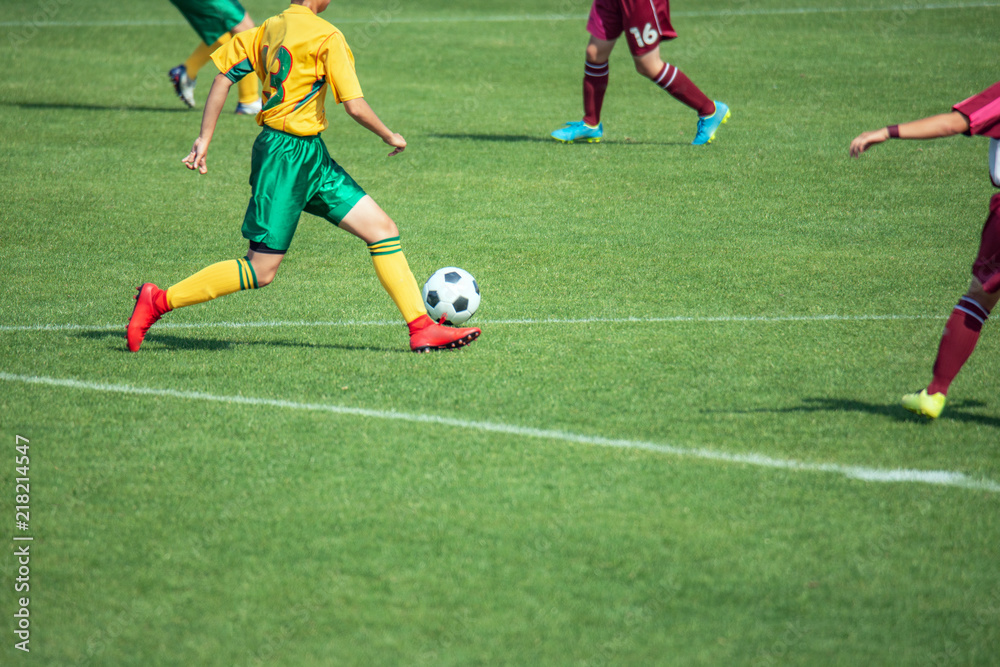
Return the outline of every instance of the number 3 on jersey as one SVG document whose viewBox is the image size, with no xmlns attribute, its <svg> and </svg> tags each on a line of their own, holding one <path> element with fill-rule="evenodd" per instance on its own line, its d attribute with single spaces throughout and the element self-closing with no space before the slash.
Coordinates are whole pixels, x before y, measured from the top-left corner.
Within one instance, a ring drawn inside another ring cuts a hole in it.
<svg viewBox="0 0 1000 667">
<path fill-rule="evenodd" d="M 660 36 L 650 23 L 647 23 L 640 34 L 639 28 L 635 27 L 629 28 L 629 32 L 632 34 L 639 48 L 655 44 L 659 42 Z"/>
<path fill-rule="evenodd" d="M 267 100 L 262 109 L 267 110 L 282 103 L 285 97 L 284 84 L 291 70 L 292 64 L 292 57 L 289 51 L 283 45 L 278 51 L 275 58 L 275 62 L 269 65 L 269 84 L 271 91 L 267 93 Z M 267 46 L 265 46 L 262 53 L 265 63 L 268 63 L 267 52 Z M 277 71 L 273 70 L 277 64 Z"/>
</svg>

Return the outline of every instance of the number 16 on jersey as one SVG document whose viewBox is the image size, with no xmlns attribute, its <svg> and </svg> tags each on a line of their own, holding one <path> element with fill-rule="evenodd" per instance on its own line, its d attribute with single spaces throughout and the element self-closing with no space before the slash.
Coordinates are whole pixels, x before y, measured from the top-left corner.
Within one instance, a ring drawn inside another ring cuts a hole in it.
<svg viewBox="0 0 1000 667">
<path fill-rule="evenodd" d="M 647 23 L 641 31 L 636 27 L 629 28 L 629 32 L 631 33 L 639 48 L 659 43 L 660 35 L 656 29 L 654 29 L 651 23 Z"/>
</svg>

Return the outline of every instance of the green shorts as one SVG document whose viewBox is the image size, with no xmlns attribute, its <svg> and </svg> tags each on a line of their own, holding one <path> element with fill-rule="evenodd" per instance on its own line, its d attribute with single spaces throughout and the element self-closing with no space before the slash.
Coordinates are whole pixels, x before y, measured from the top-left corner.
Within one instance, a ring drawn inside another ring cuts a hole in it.
<svg viewBox="0 0 1000 667">
<path fill-rule="evenodd" d="M 245 17 L 246 11 L 238 0 L 169 0 L 176 6 L 207 45 L 212 45 L 223 34 L 230 31 L 234 27 Z"/>
<path fill-rule="evenodd" d="M 252 242 L 263 243 L 270 249 L 283 252 L 288 250 L 302 211 L 324 218 L 337 226 L 366 193 L 343 168 L 333 160 L 320 136 L 302 137 L 275 130 L 265 126 L 253 145 L 250 181 L 252 193 L 242 227 L 242 236 Z"/>
</svg>

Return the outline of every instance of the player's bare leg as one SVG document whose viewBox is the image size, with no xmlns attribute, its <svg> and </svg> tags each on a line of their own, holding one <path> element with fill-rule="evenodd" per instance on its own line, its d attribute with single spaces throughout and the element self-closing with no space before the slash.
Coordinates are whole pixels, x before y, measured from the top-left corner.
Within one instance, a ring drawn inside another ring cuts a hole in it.
<svg viewBox="0 0 1000 667">
<path fill-rule="evenodd" d="M 286 254 L 268 253 L 249 250 L 245 258 L 252 264 L 258 288 L 268 285 L 273 281 L 280 265 Z"/>
<path fill-rule="evenodd" d="M 399 230 L 395 223 L 370 196 L 366 195 L 344 217 L 338 226 L 367 242 L 377 276 L 382 285 L 399 309 L 409 328 L 411 349 L 416 352 L 462 347 L 474 341 L 482 332 L 477 328 L 458 328 L 442 326 L 430 319 L 426 312 L 418 285 L 410 269 L 401 248 Z"/>
<path fill-rule="evenodd" d="M 246 12 L 240 22 L 238 22 L 229 32 L 233 37 L 243 31 L 251 29 L 255 27 L 254 23 L 248 12 Z"/>
<path fill-rule="evenodd" d="M 582 121 L 572 121 L 552 133 L 553 138 L 566 143 L 577 141 L 599 142 L 603 135 L 603 127 L 600 120 L 601 111 L 609 77 L 609 58 L 615 44 L 615 40 L 607 41 L 591 36 L 586 49 L 585 74 L 583 84 L 583 96 L 584 116 Z"/>
<path fill-rule="evenodd" d="M 1000 300 L 1000 292 L 987 292 L 978 279 L 973 278 L 968 291 L 964 296 L 976 301 L 988 311 L 992 311 L 993 309 Z"/>
<path fill-rule="evenodd" d="M 360 199 L 342 220 L 339 226 L 369 244 L 374 243 L 382 239 L 399 235 L 399 230 L 392 218 L 369 196 L 367 195 Z"/>
<path fill-rule="evenodd" d="M 605 64 L 608 62 L 617 40 L 603 40 L 590 35 L 586 50 L 586 57 L 587 63 L 595 65 Z"/>
</svg>

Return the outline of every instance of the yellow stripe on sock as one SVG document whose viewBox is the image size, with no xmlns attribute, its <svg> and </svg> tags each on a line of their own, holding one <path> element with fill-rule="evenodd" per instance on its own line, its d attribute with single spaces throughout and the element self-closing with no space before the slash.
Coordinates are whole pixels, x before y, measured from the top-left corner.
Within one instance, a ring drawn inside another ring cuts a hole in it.
<svg viewBox="0 0 1000 667">
<path fill-rule="evenodd" d="M 372 256 L 390 254 L 402 251 L 401 244 L 399 237 L 394 237 L 367 245 Z"/>
<path fill-rule="evenodd" d="M 241 290 L 249 289 L 253 289 L 253 283 L 251 278 L 251 274 L 249 262 L 246 258 L 238 260 L 240 267 Z"/>
<path fill-rule="evenodd" d="M 245 257 L 244 259 L 248 272 L 248 289 L 256 289 L 259 287 L 257 279 L 253 265 L 249 258 Z"/>
</svg>

